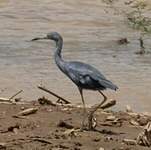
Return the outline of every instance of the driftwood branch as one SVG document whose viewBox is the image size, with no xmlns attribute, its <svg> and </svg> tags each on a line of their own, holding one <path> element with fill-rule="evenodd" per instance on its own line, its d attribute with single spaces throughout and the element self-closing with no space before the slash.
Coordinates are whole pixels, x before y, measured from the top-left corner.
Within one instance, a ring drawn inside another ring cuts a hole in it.
<svg viewBox="0 0 151 150">
<path fill-rule="evenodd" d="M 44 87 L 40 86 L 38 86 L 38 88 L 56 97 L 60 100 L 62 100 L 65 104 L 69 104 L 71 103 L 67 100 L 58 95 L 53 92 L 49 90 Z"/>
<path fill-rule="evenodd" d="M 137 143 L 140 145 L 146 146 L 150 147 L 151 145 L 151 122 L 148 122 L 148 123 L 143 130 L 138 136 L 137 139 Z"/>
<path fill-rule="evenodd" d="M 9 98 L 0 97 L 0 102 L 5 103 L 13 103 L 12 99 L 23 91 L 24 90 L 21 90 L 19 91 L 13 95 Z"/>
<path fill-rule="evenodd" d="M 112 100 L 100 107 L 102 109 L 106 109 L 115 105 L 116 104 L 116 100 Z"/>
<path fill-rule="evenodd" d="M 9 100 L 13 99 L 13 98 L 22 92 L 24 91 L 22 90 L 19 91 L 10 97 Z"/>
<path fill-rule="evenodd" d="M 53 143 L 45 139 L 39 138 L 34 138 L 31 140 L 36 141 L 47 144 L 51 144 Z"/>
<path fill-rule="evenodd" d="M 100 107 L 99 108 L 99 109 L 103 109 L 103 110 L 111 107 L 115 105 L 116 104 L 116 100 L 110 100 L 110 101 Z M 91 107 L 93 107 L 97 106 L 95 105 L 93 106 Z"/>
<path fill-rule="evenodd" d="M 9 98 L 0 97 L 0 102 L 8 103 L 12 103 L 13 102 L 8 99 Z"/>
<path fill-rule="evenodd" d="M 24 116 L 36 113 L 38 110 L 37 106 L 36 108 L 28 108 L 20 112 L 16 115 L 14 116 Z"/>
</svg>

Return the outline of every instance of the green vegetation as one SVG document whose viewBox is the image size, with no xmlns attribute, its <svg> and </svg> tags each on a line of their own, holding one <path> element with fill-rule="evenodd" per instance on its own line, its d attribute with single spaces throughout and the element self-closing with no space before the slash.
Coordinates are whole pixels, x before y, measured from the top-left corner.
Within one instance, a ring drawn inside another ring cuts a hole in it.
<svg viewBox="0 0 151 150">
<path fill-rule="evenodd" d="M 133 7 L 135 9 L 131 12 L 127 14 L 128 23 L 129 23 L 132 28 L 142 31 L 144 33 L 151 33 L 151 18 L 145 16 L 145 8 L 147 7 L 146 3 L 142 2 L 140 2 L 136 3 Z"/>
</svg>

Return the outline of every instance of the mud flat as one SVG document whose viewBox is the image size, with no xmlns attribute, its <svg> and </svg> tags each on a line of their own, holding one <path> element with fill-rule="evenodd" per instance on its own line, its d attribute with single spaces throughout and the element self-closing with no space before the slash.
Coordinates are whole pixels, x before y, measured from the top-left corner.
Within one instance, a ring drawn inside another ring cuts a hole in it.
<svg viewBox="0 0 151 150">
<path fill-rule="evenodd" d="M 41 101 L 34 101 L 27 104 L 0 104 L 0 149 L 9 150 L 60 150 L 64 149 L 75 150 L 150 150 L 149 140 L 148 143 L 146 143 L 140 140 L 138 143 L 138 136 L 145 130 L 144 128 L 150 122 L 151 118 L 150 113 L 142 113 L 140 114 L 133 112 L 128 106 L 126 111 L 115 112 L 107 110 L 105 111 L 100 110 L 96 112 L 95 116 L 97 119 L 97 125 L 94 131 L 83 130 L 85 131 L 81 132 L 77 130 L 80 127 L 82 118 L 82 109 L 78 106 L 74 106 L 70 104 L 66 104 L 62 105 L 54 103 L 41 103 Z M 148 137 L 151 134 L 150 129 L 148 129 Z M 92 108 L 88 108 L 89 111 Z"/>
</svg>

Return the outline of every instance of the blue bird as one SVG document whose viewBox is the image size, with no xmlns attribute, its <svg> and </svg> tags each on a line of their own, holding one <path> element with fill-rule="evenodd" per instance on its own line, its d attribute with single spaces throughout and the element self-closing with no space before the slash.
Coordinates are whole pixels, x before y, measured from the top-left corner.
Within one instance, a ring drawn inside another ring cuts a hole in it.
<svg viewBox="0 0 151 150">
<path fill-rule="evenodd" d="M 79 90 L 81 97 L 83 105 L 83 118 L 81 128 L 82 131 L 84 128 L 84 124 L 86 116 L 86 108 L 84 99 L 83 94 L 83 89 L 92 90 L 98 91 L 103 97 L 104 98 L 102 102 L 91 110 L 89 115 L 88 116 L 88 127 L 90 130 L 93 129 L 93 122 L 92 124 L 93 115 L 97 109 L 103 105 L 106 102 L 107 98 L 103 93 L 102 91 L 108 88 L 116 91 L 118 88 L 117 86 L 107 79 L 105 77 L 102 73 L 92 66 L 88 64 L 82 62 L 74 61 L 70 61 L 70 62 L 63 60 L 62 55 L 61 57 L 61 52 L 63 45 L 63 39 L 59 33 L 55 32 L 50 32 L 52 33 L 48 33 L 46 37 L 40 38 L 35 38 L 31 40 L 34 41 L 42 39 L 47 39 L 55 41 L 56 44 L 55 59 L 56 64 L 62 72 L 70 78 L 77 86 Z"/>
</svg>

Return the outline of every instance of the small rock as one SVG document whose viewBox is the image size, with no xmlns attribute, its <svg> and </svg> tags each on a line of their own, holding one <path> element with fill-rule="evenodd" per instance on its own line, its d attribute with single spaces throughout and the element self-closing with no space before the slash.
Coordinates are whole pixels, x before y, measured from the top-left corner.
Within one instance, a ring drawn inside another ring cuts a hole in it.
<svg viewBox="0 0 151 150">
<path fill-rule="evenodd" d="M 20 102 L 22 98 L 21 97 L 13 99 L 16 101 L 14 102 Z"/>
<path fill-rule="evenodd" d="M 99 142 L 101 140 L 98 136 L 98 139 L 97 137 L 92 140 L 95 142 Z"/>
<path fill-rule="evenodd" d="M 46 110 L 49 112 L 52 112 L 53 110 L 51 108 Z"/>
<path fill-rule="evenodd" d="M 18 134 L 18 128 L 14 128 L 13 131 L 15 134 Z"/>
<path fill-rule="evenodd" d="M 20 127 L 20 126 L 17 122 L 15 125 L 9 126 L 7 130 L 8 132 L 12 132 L 17 133 L 17 131 Z"/>
<path fill-rule="evenodd" d="M 63 127 L 68 129 L 72 129 L 73 127 L 73 126 L 69 124 L 62 120 L 61 119 L 57 125 L 59 127 Z"/>
<path fill-rule="evenodd" d="M 99 150 L 106 150 L 102 147 L 100 147 Z"/>
<path fill-rule="evenodd" d="M 25 107 L 23 106 L 19 109 L 24 110 L 25 110 Z"/>
</svg>

